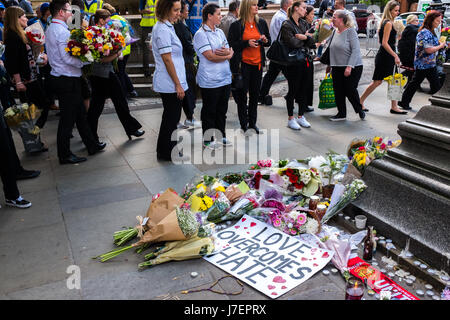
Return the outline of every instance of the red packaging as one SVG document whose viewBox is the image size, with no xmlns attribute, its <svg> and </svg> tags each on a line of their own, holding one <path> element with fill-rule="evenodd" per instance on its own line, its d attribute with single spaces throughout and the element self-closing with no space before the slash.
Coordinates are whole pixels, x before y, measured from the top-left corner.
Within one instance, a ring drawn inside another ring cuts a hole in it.
<svg viewBox="0 0 450 320">
<path fill-rule="evenodd" d="M 403 288 L 395 282 L 375 268 L 360 258 L 356 257 L 349 260 L 348 265 L 348 269 L 351 274 L 356 277 L 364 281 L 367 280 L 367 286 L 369 287 L 377 293 L 379 293 L 382 291 L 391 291 L 391 298 L 395 298 L 401 300 L 421 300 Z"/>
</svg>

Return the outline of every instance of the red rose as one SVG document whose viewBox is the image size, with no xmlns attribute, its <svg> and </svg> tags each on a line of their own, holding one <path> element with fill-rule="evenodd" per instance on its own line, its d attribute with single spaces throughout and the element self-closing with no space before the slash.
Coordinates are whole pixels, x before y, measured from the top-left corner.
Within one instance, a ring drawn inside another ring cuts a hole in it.
<svg viewBox="0 0 450 320">
<path fill-rule="evenodd" d="M 362 146 L 358 148 L 358 150 L 363 151 L 366 149 L 364 148 L 366 147 Z"/>
</svg>

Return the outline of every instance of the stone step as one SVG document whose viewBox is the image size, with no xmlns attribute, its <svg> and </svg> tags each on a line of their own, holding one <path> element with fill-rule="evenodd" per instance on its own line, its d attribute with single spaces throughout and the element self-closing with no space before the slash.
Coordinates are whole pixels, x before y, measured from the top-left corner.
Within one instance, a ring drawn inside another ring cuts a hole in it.
<svg viewBox="0 0 450 320">
<path fill-rule="evenodd" d="M 128 63 L 126 67 L 126 71 L 129 75 L 132 74 L 144 74 L 144 70 L 143 65 L 142 63 Z M 153 71 L 155 67 L 154 64 L 150 64 L 150 72 L 154 72 Z"/>
<path fill-rule="evenodd" d="M 128 74 L 128 75 L 130 79 L 133 84 L 148 84 L 152 83 L 152 77 L 145 77 L 143 73 L 138 73 L 140 74 Z"/>
<path fill-rule="evenodd" d="M 158 93 L 154 92 L 152 88 L 152 84 L 150 83 L 146 83 L 144 84 L 134 84 L 134 87 L 138 94 L 138 98 L 159 97 Z"/>
</svg>

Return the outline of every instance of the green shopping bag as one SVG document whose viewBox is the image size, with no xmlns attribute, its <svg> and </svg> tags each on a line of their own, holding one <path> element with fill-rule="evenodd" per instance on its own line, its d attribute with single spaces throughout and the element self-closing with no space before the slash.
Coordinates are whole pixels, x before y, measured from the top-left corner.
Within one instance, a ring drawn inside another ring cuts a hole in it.
<svg viewBox="0 0 450 320">
<path fill-rule="evenodd" d="M 332 74 L 326 74 L 325 78 L 321 81 L 319 88 L 319 104 L 318 108 L 321 109 L 327 109 L 334 108 L 336 107 L 334 91 L 333 86 L 333 81 L 331 75 Z"/>
</svg>

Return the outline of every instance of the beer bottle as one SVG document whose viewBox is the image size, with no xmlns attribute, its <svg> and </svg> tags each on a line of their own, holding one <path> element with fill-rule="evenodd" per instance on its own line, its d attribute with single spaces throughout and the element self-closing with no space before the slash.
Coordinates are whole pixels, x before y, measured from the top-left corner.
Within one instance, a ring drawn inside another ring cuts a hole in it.
<svg viewBox="0 0 450 320">
<path fill-rule="evenodd" d="M 367 234 L 363 241 L 364 248 L 363 253 L 363 259 L 367 261 L 371 261 L 373 256 L 373 238 L 372 227 L 367 227 Z"/>
</svg>

